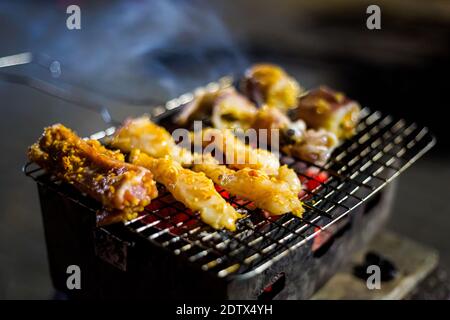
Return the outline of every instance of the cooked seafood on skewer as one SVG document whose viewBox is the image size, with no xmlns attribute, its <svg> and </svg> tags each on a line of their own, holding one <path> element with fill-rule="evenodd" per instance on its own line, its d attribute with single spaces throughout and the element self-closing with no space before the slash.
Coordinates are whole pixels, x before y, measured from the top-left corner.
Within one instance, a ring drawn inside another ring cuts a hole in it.
<svg viewBox="0 0 450 320">
<path fill-rule="evenodd" d="M 281 150 L 290 155 L 318 164 L 323 164 L 330 157 L 332 150 L 338 145 L 338 140 L 334 133 L 322 129 L 320 130 L 307 129 L 305 122 L 301 120 L 291 121 L 283 112 L 276 108 L 265 105 L 256 111 L 252 122 L 250 122 L 250 127 L 257 130 L 264 129 L 267 133 L 267 137 L 264 143 L 270 145 L 272 141 L 272 135 L 277 129 L 278 139 L 273 140 L 281 143 Z M 231 141 L 230 132 L 224 129 L 221 130 L 207 129 L 203 131 L 203 141 L 205 145 L 211 142 L 210 135 L 215 137 L 214 142 L 223 153 L 228 145 L 234 145 L 231 155 L 231 159 L 237 156 L 246 157 L 244 165 L 240 166 L 229 166 L 238 169 L 245 167 L 259 169 L 256 164 L 263 166 L 262 163 L 274 163 L 273 168 L 271 169 L 264 168 L 265 173 L 276 174 L 276 162 L 270 162 L 271 157 L 266 157 L 266 151 L 259 149 L 253 149 L 247 146 L 238 140 L 233 144 L 223 141 L 225 136 Z M 259 154 L 259 158 L 248 159 L 254 155 L 249 152 L 255 152 Z M 279 145 L 273 146 L 272 144 L 272 149 L 276 149 Z M 224 147 L 220 147 L 220 143 L 223 143 Z M 261 136 L 256 135 L 258 139 Z M 250 151 L 244 152 L 245 149 Z"/>
<path fill-rule="evenodd" d="M 158 194 L 152 173 L 147 169 L 123 162 L 123 154 L 107 150 L 97 142 L 83 140 L 69 129 L 59 123 L 45 129 L 44 133 L 38 141 L 29 148 L 28 157 L 50 173 L 71 184 L 82 192 L 86 193 L 98 201 L 108 210 L 113 211 L 111 216 L 105 216 L 106 220 L 99 223 L 112 222 L 116 220 L 127 220 L 133 218 L 149 204 Z"/>
<path fill-rule="evenodd" d="M 303 140 L 303 134 L 306 129 L 306 125 L 300 121 L 298 124 L 293 124 L 289 118 L 281 111 L 277 108 L 271 107 L 265 105 L 259 109 L 254 118 L 250 127 L 258 131 L 262 129 L 267 131 L 267 143 L 272 144 L 272 132 L 278 132 L 278 140 L 274 140 L 282 144 L 288 143 L 291 144 Z M 275 148 L 279 146 L 271 146 Z"/>
<path fill-rule="evenodd" d="M 338 143 L 338 140 L 334 133 L 322 129 L 316 130 L 309 129 L 304 132 L 302 140 L 291 144 L 286 144 L 281 148 L 286 154 L 308 161 L 317 165 L 323 165 L 330 157 L 332 152 Z"/>
<path fill-rule="evenodd" d="M 214 127 L 219 129 L 232 128 L 248 129 L 249 128 L 254 117 L 257 112 L 257 108 L 244 96 L 240 94 L 233 88 L 228 88 L 228 89 L 220 91 L 221 92 L 214 101 L 211 118 L 212 124 Z"/>
<path fill-rule="evenodd" d="M 258 148 L 254 148 L 246 144 L 234 135 L 230 130 L 226 129 L 221 130 L 212 128 L 207 128 L 199 132 L 194 132 L 193 137 L 194 143 L 200 142 L 205 147 L 209 147 L 213 148 L 218 152 L 225 157 L 224 161 L 227 166 L 234 169 L 240 169 L 247 168 L 260 170 L 269 175 L 277 175 L 280 164 L 278 157 L 274 154 L 266 150 Z"/>
<path fill-rule="evenodd" d="M 209 107 L 202 106 L 202 102 L 196 104 L 202 111 L 202 116 L 207 116 L 207 111 L 212 112 L 211 116 L 214 127 L 221 130 L 237 128 L 245 130 L 251 128 L 258 130 L 265 129 L 267 134 L 266 137 L 262 143 L 270 147 L 274 150 L 280 149 L 289 155 L 303 159 L 320 165 L 326 162 L 339 141 L 335 131 L 343 138 L 348 137 L 351 131 L 349 125 L 346 133 L 326 129 L 318 128 L 319 129 L 309 128 L 307 131 L 307 124 L 301 119 L 296 119 L 295 113 L 298 110 L 293 110 L 295 121 L 291 120 L 281 109 L 268 105 L 264 105 L 259 109 L 252 105 L 235 91 L 227 88 L 225 93 L 222 95 L 218 92 L 214 93 L 214 99 L 212 96 L 207 99 Z M 244 149 L 239 147 L 239 142 L 236 155 L 231 154 L 232 158 L 238 155 L 246 158 L 244 166 L 238 166 L 232 167 L 238 169 L 244 167 L 248 167 L 256 169 L 261 169 L 255 166 L 247 166 L 250 162 L 248 158 L 252 154 L 240 152 Z M 272 144 L 272 135 L 275 129 L 279 137 L 274 139 L 275 142 L 280 142 L 281 147 Z M 203 131 L 202 135 L 214 133 L 215 136 L 221 132 L 208 129 Z M 189 116 L 190 121 L 197 120 L 194 113 Z M 359 109 L 353 111 L 352 117 L 357 117 Z M 209 144 L 211 139 L 203 139 L 203 144 Z M 228 102 L 219 104 L 220 96 L 223 96 L 223 100 Z M 270 170 L 266 173 L 275 174 L 276 169 Z M 352 127 L 357 122 L 352 121 Z M 262 139 L 257 133 L 257 138 Z"/>
<path fill-rule="evenodd" d="M 360 107 L 358 103 L 348 98 L 343 94 L 323 86 L 315 90 L 311 91 L 299 98 L 297 107 L 290 113 L 293 120 L 301 119 L 306 122 L 307 126 L 314 129 L 324 129 L 334 133 L 340 139 L 344 139 L 349 138 L 354 135 L 360 112 Z"/>
<path fill-rule="evenodd" d="M 269 132 L 273 129 L 278 129 L 282 146 L 281 150 L 289 155 L 318 164 L 324 164 L 329 158 L 333 149 L 338 145 L 338 140 L 334 133 L 321 129 L 317 130 L 311 129 L 307 130 L 307 126 L 303 120 L 292 121 L 278 109 L 271 107 L 265 106 L 258 110 L 252 125 L 253 129 L 265 129 Z M 269 143 L 272 140 L 268 139 Z"/>
<path fill-rule="evenodd" d="M 179 116 L 175 120 L 176 124 L 186 127 L 190 126 L 194 120 L 211 120 L 212 125 L 217 128 L 248 128 L 257 109 L 246 97 L 236 91 L 233 87 L 222 89 L 216 92 L 204 92 L 197 95 L 192 102 L 185 106 Z"/>
<path fill-rule="evenodd" d="M 301 216 L 303 212 L 302 204 L 298 197 L 298 195 L 301 189 L 301 185 L 297 175 L 290 169 L 285 166 L 280 167 L 278 177 L 272 177 L 259 170 L 245 168 L 235 171 L 225 166 L 206 161 L 202 163 L 193 165 L 193 170 L 203 172 L 218 185 L 229 192 L 242 198 L 251 200 L 258 207 L 267 211 L 273 215 L 280 215 L 291 211 L 294 215 Z"/>
<path fill-rule="evenodd" d="M 297 82 L 297 81 L 288 75 L 281 67 L 271 64 L 255 64 L 247 70 L 241 83 L 242 92 L 250 99 L 259 106 L 266 105 L 279 108 L 284 111 L 296 107 L 297 103 L 297 99 L 303 90 Z"/>
<path fill-rule="evenodd" d="M 142 116 L 142 117 L 126 120 L 123 126 L 118 129 L 115 134 L 112 143 L 113 146 L 125 152 L 130 152 L 134 149 L 139 149 L 151 156 L 157 158 L 165 157 L 169 155 L 175 160 L 183 164 L 188 164 L 192 163 L 192 155 L 187 149 L 177 146 L 170 133 L 164 128 L 155 124 L 146 116 Z"/>
<path fill-rule="evenodd" d="M 212 181 L 201 172 L 195 172 L 191 170 L 183 168 L 179 163 L 168 157 L 162 158 L 155 158 L 147 155 L 136 149 L 131 152 L 130 159 L 132 163 L 149 169 L 154 175 L 155 180 L 164 185 L 169 192 L 179 201 L 192 210 L 199 212 L 201 219 L 206 223 L 216 229 L 226 228 L 232 231 L 236 229 L 236 222 L 241 216 L 231 205 L 226 202 L 216 190 Z"/>
<path fill-rule="evenodd" d="M 195 120 L 209 120 L 212 112 L 212 109 L 217 98 L 224 92 L 228 89 L 223 89 L 216 92 L 208 92 L 206 91 L 198 93 L 191 102 L 187 104 L 179 114 L 175 117 L 174 121 L 177 125 L 184 126 L 188 126 Z"/>
<path fill-rule="evenodd" d="M 146 116 L 126 121 L 122 127 L 118 129 L 112 141 L 113 146 L 125 152 L 130 152 L 134 149 L 139 149 L 148 154 L 157 158 L 169 155 L 174 159 L 184 165 L 188 165 L 192 163 L 192 155 L 188 150 L 177 145 L 169 132 L 164 128 L 154 123 Z M 278 174 L 279 160 L 275 155 L 266 150 L 253 148 L 247 145 L 234 136 L 229 130 L 221 130 L 209 128 L 197 133 L 194 133 L 193 138 L 194 142 L 198 140 L 204 146 L 209 145 L 216 148 L 220 152 L 224 154 L 228 154 L 230 161 L 229 166 L 238 169 L 246 167 L 262 170 L 268 174 Z"/>
<path fill-rule="evenodd" d="M 228 168 L 224 165 L 220 165 L 217 160 L 210 155 L 194 154 L 190 157 L 194 160 L 189 163 L 183 163 L 184 166 L 193 166 L 194 171 L 204 172 L 206 176 L 221 186 L 230 193 L 257 203 L 259 208 L 266 210 L 272 214 L 279 214 L 293 212 L 298 215 L 302 212 L 302 205 L 298 197 L 301 188 L 300 181 L 294 171 L 286 167 L 277 167 L 276 172 L 272 170 L 275 174 L 271 176 L 260 170 L 255 170 L 251 168 L 245 168 L 236 171 Z M 141 149 L 141 151 L 153 156 L 156 152 L 152 151 L 152 146 L 144 136 L 140 140 L 134 127 L 135 123 L 144 132 L 151 134 L 151 130 L 157 127 L 162 128 L 154 124 L 148 117 L 141 118 L 127 121 L 125 126 L 120 129 L 118 133 L 120 144 L 116 144 L 116 137 L 111 142 L 113 146 L 121 148 L 125 151 L 132 149 L 130 146 L 124 146 L 124 142 L 130 143 L 131 139 L 127 139 L 128 132 L 134 136 L 133 144 L 133 148 Z M 171 136 L 168 134 L 163 136 L 172 142 L 166 141 L 168 145 L 172 145 L 173 141 Z M 146 128 L 142 128 L 144 123 L 150 124 Z M 170 149 L 166 155 L 171 156 Z M 229 184 L 224 182 L 230 180 Z"/>
</svg>

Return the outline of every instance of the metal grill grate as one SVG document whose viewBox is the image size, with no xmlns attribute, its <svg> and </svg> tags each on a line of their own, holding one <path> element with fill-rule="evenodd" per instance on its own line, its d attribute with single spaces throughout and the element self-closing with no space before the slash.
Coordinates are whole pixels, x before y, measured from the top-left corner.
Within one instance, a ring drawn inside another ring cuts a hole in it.
<svg viewBox="0 0 450 320">
<path fill-rule="evenodd" d="M 299 218 L 289 214 L 277 217 L 266 217 L 250 202 L 231 196 L 224 190 L 218 190 L 235 208 L 249 215 L 237 223 L 237 231 L 215 230 L 203 223 L 196 214 L 187 209 L 160 186 L 160 196 L 151 203 L 141 215 L 122 226 L 157 245 L 170 250 L 173 254 L 180 255 L 203 270 L 215 273 L 220 277 L 235 277 L 244 274 L 261 272 L 273 263 L 347 215 L 356 207 L 360 205 L 382 188 L 434 145 L 435 140 L 427 129 L 401 119 L 397 120 L 388 115 L 363 109 L 361 120 L 357 128 L 357 134 L 337 148 L 330 159 L 323 167 L 286 157 L 282 157 L 281 162 L 286 164 L 297 172 L 305 185 L 312 179 L 306 172 L 307 168 L 315 167 L 329 176 L 325 182 L 315 181 L 315 188 L 305 191 L 302 197 L 305 209 L 304 217 Z M 39 183 L 45 184 L 64 196 L 80 203 L 94 212 L 100 209 L 98 204 L 62 183 L 51 178 L 33 164 L 27 164 L 24 171 Z M 186 95 L 165 105 L 166 111 L 176 109 L 192 97 Z M 114 133 L 114 127 L 91 136 L 100 139 Z M 159 115 L 164 114 L 160 109 Z"/>
</svg>

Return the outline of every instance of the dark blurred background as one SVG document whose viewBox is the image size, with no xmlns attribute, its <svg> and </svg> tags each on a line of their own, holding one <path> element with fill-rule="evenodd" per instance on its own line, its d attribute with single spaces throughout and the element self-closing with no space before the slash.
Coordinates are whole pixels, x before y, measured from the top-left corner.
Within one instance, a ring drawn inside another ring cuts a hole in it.
<svg viewBox="0 0 450 320">
<path fill-rule="evenodd" d="M 391 229 L 440 250 L 442 268 L 450 270 L 450 205 L 447 199 L 450 192 L 450 161 L 447 111 L 448 107 L 450 35 L 450 1 L 444 0 L 376 1 L 381 9 L 381 30 L 366 29 L 366 6 L 374 3 L 356 0 L 314 1 L 285 0 L 197 1 L 166 0 L 102 1 L 0 1 L 0 57 L 25 52 L 34 52 L 60 63 L 62 72 L 60 78 L 53 78 L 46 68 L 33 64 L 0 70 L 4 73 L 27 74 L 62 87 L 65 80 L 90 93 L 94 93 L 96 101 L 109 110 L 112 117 L 121 121 L 125 116 L 146 113 L 152 105 L 176 96 L 227 74 L 239 75 L 251 62 L 266 61 L 282 64 L 307 89 L 323 83 L 343 91 L 366 106 L 411 119 L 429 127 L 439 139 L 436 147 L 401 176 L 393 215 L 389 223 Z M 49 277 L 38 197 L 34 183 L 21 172 L 21 167 L 26 161 L 26 149 L 40 134 L 45 126 L 60 121 L 85 136 L 108 126 L 98 113 L 58 99 L 22 85 L 8 83 L 0 79 L 0 149 L 2 153 L 0 160 L 0 298 L 51 298 L 53 293 Z M 81 30 L 67 30 L 66 25 L 66 7 L 77 3 L 81 9 Z"/>
</svg>

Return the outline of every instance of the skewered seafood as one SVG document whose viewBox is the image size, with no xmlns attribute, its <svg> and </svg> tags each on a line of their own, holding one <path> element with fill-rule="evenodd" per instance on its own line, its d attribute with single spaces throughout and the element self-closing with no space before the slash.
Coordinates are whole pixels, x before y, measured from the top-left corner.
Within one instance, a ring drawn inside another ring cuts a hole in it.
<svg viewBox="0 0 450 320">
<path fill-rule="evenodd" d="M 340 139 L 344 139 L 349 138 L 354 135 L 359 116 L 360 108 L 358 103 L 348 98 L 343 94 L 323 86 L 310 92 L 299 98 L 297 108 L 292 111 L 292 119 L 296 120 L 300 119 L 304 120 L 309 127 L 315 129 L 324 129 L 334 133 Z"/>
<path fill-rule="evenodd" d="M 267 130 L 267 142 L 271 144 L 272 138 L 272 130 L 277 130 L 282 133 L 285 129 L 290 127 L 291 123 L 290 119 L 282 112 L 278 109 L 273 107 L 269 107 L 268 105 L 264 105 L 255 115 L 251 124 L 251 128 L 258 130 L 264 129 Z"/>
<path fill-rule="evenodd" d="M 198 132 L 194 132 L 194 143 L 200 141 L 205 148 L 211 147 L 220 154 L 225 156 L 224 163 L 231 168 L 239 170 L 245 168 L 260 170 L 269 175 L 277 175 L 280 164 L 277 156 L 269 151 L 257 148 L 254 148 L 246 144 L 234 135 L 230 130 L 226 129 L 221 130 L 212 128 L 208 128 Z"/>
<path fill-rule="evenodd" d="M 286 110 L 293 108 L 297 105 L 297 98 L 303 90 L 296 81 L 296 80 L 289 76 L 283 69 L 278 66 L 270 64 L 258 64 L 254 65 L 246 71 L 243 79 L 241 85 L 242 92 L 255 103 L 260 106 L 266 104 L 270 106 L 279 108 L 282 110 Z"/>
<path fill-rule="evenodd" d="M 280 167 L 278 161 L 276 168 L 274 166 L 270 171 L 275 175 L 270 175 L 260 170 L 256 170 L 246 167 L 236 171 L 228 168 L 224 165 L 219 164 L 217 160 L 209 154 L 190 154 L 193 160 L 192 163 L 183 163 L 183 166 L 192 166 L 193 170 L 199 172 L 204 172 L 206 176 L 221 186 L 230 193 L 255 202 L 260 208 L 268 211 L 272 214 L 280 214 L 290 212 L 300 215 L 302 211 L 302 204 L 298 198 L 298 194 L 301 188 L 300 181 L 294 171 L 284 166 Z M 156 154 L 152 149 L 152 145 L 148 143 L 148 139 L 143 138 L 139 140 L 139 137 L 133 127 L 136 121 L 139 128 L 148 134 L 154 129 L 159 127 L 148 118 L 139 118 L 139 119 L 127 121 L 126 125 L 119 130 L 121 144 L 115 144 L 116 139 L 113 137 L 112 144 L 113 146 L 130 150 L 130 146 L 124 146 L 124 142 L 130 143 L 131 139 L 127 139 L 128 132 L 134 136 L 133 144 L 135 148 L 151 155 Z M 166 141 L 168 145 L 172 145 L 173 141 L 170 135 L 161 135 L 168 139 L 172 140 L 172 142 Z M 143 127 L 144 122 L 148 124 L 146 128 Z M 167 155 L 171 154 L 169 149 Z"/>
<path fill-rule="evenodd" d="M 250 128 L 258 130 L 256 144 L 270 146 L 273 151 L 278 151 L 280 142 L 282 151 L 296 157 L 319 164 L 323 164 L 327 161 L 340 139 L 346 139 L 353 135 L 358 120 L 360 108 L 358 104 L 339 93 L 325 87 L 321 87 L 317 90 L 299 96 L 302 91 L 295 81 L 286 74 L 283 69 L 273 65 L 263 64 L 257 64 L 248 69 L 242 82 L 242 89 L 247 96 L 260 105 L 259 110 L 233 88 L 226 88 L 213 93 L 205 93 L 196 98 L 183 112 L 180 118 L 186 121 L 178 123 L 186 125 L 195 120 L 212 119 L 212 125 L 217 129 L 232 129 L 237 128 L 245 130 Z M 250 162 L 247 158 L 248 154 L 237 148 L 239 152 L 235 154 L 231 153 L 232 161 L 237 154 L 245 158 L 245 165 Z M 244 167 L 257 168 L 253 166 L 233 166 L 238 169 Z M 289 106 L 296 108 L 287 113 Z M 276 170 L 265 171 L 273 175 Z M 265 134 L 260 134 L 262 129 L 266 129 Z M 272 138 L 274 132 L 278 136 Z M 219 157 L 225 156 L 221 153 Z"/>
<path fill-rule="evenodd" d="M 29 148 L 28 157 L 42 167 L 59 178 L 71 184 L 82 192 L 86 193 L 101 203 L 107 210 L 116 211 L 110 216 L 104 216 L 105 220 L 100 223 L 131 219 L 158 195 L 156 185 L 151 172 L 147 169 L 123 162 L 123 155 L 117 152 L 107 150 L 96 141 L 84 141 L 69 129 L 59 123 L 45 129 L 44 133 L 38 141 Z"/>
<path fill-rule="evenodd" d="M 125 152 L 130 152 L 134 149 L 139 149 L 151 156 L 157 158 L 169 155 L 175 160 L 186 166 L 190 166 L 194 159 L 193 155 L 187 150 L 176 145 L 170 133 L 166 130 L 152 122 L 149 118 L 144 116 L 136 119 L 127 120 L 124 125 L 118 129 L 111 143 L 116 148 L 118 148 Z M 210 128 L 192 134 L 194 143 L 197 141 L 204 146 L 209 146 L 215 148 L 218 152 L 227 156 L 228 166 L 235 169 L 249 168 L 260 170 L 270 175 L 277 175 L 280 164 L 277 156 L 266 150 L 251 147 L 247 145 L 235 136 L 228 130 L 221 130 Z"/>
<path fill-rule="evenodd" d="M 212 163 L 205 162 L 193 166 L 193 170 L 203 172 L 217 184 L 234 195 L 253 201 L 256 206 L 267 211 L 273 215 L 280 215 L 291 211 L 294 215 L 301 216 L 303 212 L 302 204 L 298 197 L 301 188 L 299 179 L 293 171 L 285 166 L 280 167 L 279 171 L 280 173 L 278 177 L 272 177 L 259 170 L 255 170 L 250 168 L 245 168 L 235 171 L 230 169 L 225 166 Z"/>
<path fill-rule="evenodd" d="M 223 90 L 223 93 L 218 95 L 218 96 L 214 103 L 211 119 L 214 127 L 219 129 L 230 128 L 235 128 L 248 129 L 254 117 L 257 112 L 257 108 L 244 96 L 240 94 L 234 89 L 228 88 L 227 90 Z"/>
<path fill-rule="evenodd" d="M 214 102 L 218 96 L 222 93 L 223 90 L 216 92 L 202 92 L 196 95 L 196 97 L 191 102 L 187 104 L 174 120 L 175 123 L 181 126 L 187 126 L 191 124 L 193 120 L 201 120 L 210 119 Z"/>
<path fill-rule="evenodd" d="M 226 228 L 232 231 L 236 229 L 235 223 L 241 216 L 233 207 L 224 200 L 216 190 L 211 180 L 206 177 L 204 173 L 192 171 L 184 168 L 177 162 L 170 158 L 154 158 L 142 153 L 138 150 L 133 150 L 130 156 L 130 161 L 134 164 L 147 168 L 153 173 L 156 181 L 164 185 L 174 198 L 182 203 L 187 207 L 194 211 L 198 211 L 202 220 L 206 223 L 217 229 Z"/>
<path fill-rule="evenodd" d="M 185 126 L 191 125 L 193 120 L 208 120 L 208 124 L 215 127 L 189 133 L 185 145 L 191 147 L 192 138 L 195 147 L 199 145 L 204 148 L 203 153 L 194 153 L 177 145 L 171 134 L 145 117 L 129 120 L 115 134 L 111 144 L 130 154 L 133 164 L 124 163 L 124 154 L 104 148 L 98 141 L 82 140 L 68 129 L 59 124 L 47 129 L 42 138 L 29 149 L 29 157 L 45 169 L 101 202 L 108 213 L 99 213 L 97 217 L 109 222 L 133 218 L 158 194 L 153 177 L 167 188 L 175 198 L 191 209 L 199 212 L 203 221 L 218 229 L 225 228 L 235 231 L 237 219 L 242 216 L 221 197 L 214 187 L 214 182 L 230 193 L 251 201 L 274 216 L 290 212 L 301 217 L 303 209 L 298 195 L 301 191 L 301 184 L 297 174 L 286 166 L 280 166 L 278 156 L 255 146 L 268 145 L 278 152 L 278 142 L 274 147 L 269 144 L 280 141 L 272 138 L 274 132 L 280 133 L 282 149 L 286 153 L 317 164 L 324 164 L 339 139 L 349 138 L 354 134 L 360 110 L 358 103 L 347 98 L 342 94 L 325 87 L 303 94 L 303 88 L 281 68 L 271 64 L 258 64 L 248 69 L 241 83 L 242 94 L 231 88 L 201 93 L 183 110 L 176 120 L 178 124 Z M 239 139 L 230 129 L 265 129 L 268 136 L 266 142 L 259 136 L 248 145 Z M 217 155 L 225 158 L 225 166 L 218 160 Z"/>
<path fill-rule="evenodd" d="M 189 103 L 175 120 L 178 125 L 185 126 L 190 126 L 192 121 L 210 119 L 214 127 L 219 128 L 248 128 L 257 109 L 247 98 L 239 93 L 233 88 L 227 88 L 214 92 L 204 92 L 197 95 L 192 102 Z"/>
<path fill-rule="evenodd" d="M 309 129 L 304 132 L 302 140 L 291 144 L 287 144 L 281 148 L 284 152 L 290 155 L 322 166 L 329 158 L 333 149 L 338 145 L 338 140 L 334 133 L 322 129 L 316 130 Z"/>
<path fill-rule="evenodd" d="M 324 164 L 330 156 L 332 151 L 338 144 L 338 140 L 334 133 L 321 129 L 320 130 L 306 129 L 306 124 L 301 119 L 293 122 L 284 114 L 279 109 L 271 107 L 266 106 L 258 110 L 252 125 L 253 129 L 267 129 L 268 133 L 272 132 L 271 128 L 279 130 L 282 146 L 281 150 L 290 155 L 308 161 L 318 164 Z M 268 141 L 272 141 L 269 136 Z"/>
<path fill-rule="evenodd" d="M 264 106 L 263 108 L 258 110 L 252 125 L 253 129 L 267 129 L 269 133 L 273 129 L 279 129 L 282 145 L 281 150 L 290 155 L 317 164 L 324 164 L 330 156 L 332 151 L 338 145 L 338 140 L 334 133 L 322 129 L 316 130 L 310 129 L 306 129 L 305 121 L 299 120 L 293 122 L 284 114 L 280 110 L 276 108 Z"/>
<path fill-rule="evenodd" d="M 125 152 L 130 152 L 134 149 L 140 149 L 152 157 L 159 158 L 169 155 L 177 161 L 183 164 L 190 164 L 192 161 L 192 156 L 189 151 L 176 145 L 176 144 L 171 135 L 166 129 L 155 124 L 146 116 L 143 116 L 135 119 L 126 120 L 123 126 L 116 131 L 112 143 L 113 146 Z"/>
<path fill-rule="evenodd" d="M 326 162 L 339 141 L 334 131 L 323 129 L 318 130 L 312 129 L 307 130 L 307 124 L 301 119 L 291 120 L 281 109 L 268 105 L 264 105 L 259 109 L 238 98 L 232 98 L 238 94 L 234 90 L 226 89 L 223 95 L 218 92 L 214 94 L 216 98 L 207 100 L 212 104 L 208 110 L 212 111 L 213 125 L 225 133 L 227 128 L 237 128 L 246 130 L 250 128 L 257 130 L 256 134 L 257 144 L 271 146 L 273 151 L 278 151 L 280 141 L 282 146 L 281 150 L 290 155 L 318 164 L 322 164 Z M 231 165 L 232 168 L 239 169 L 246 167 L 265 170 L 269 174 L 276 174 L 276 169 L 263 168 L 263 158 L 271 159 L 268 156 L 249 158 L 253 153 L 244 152 L 243 144 L 238 142 L 237 144 L 223 143 L 223 134 L 212 129 L 207 129 L 196 135 L 202 135 L 203 147 L 213 142 L 218 148 L 221 153 L 218 157 L 226 157 L 224 162 L 237 163 L 236 156 L 241 156 L 241 165 Z M 231 154 L 224 154 L 226 147 L 221 147 L 220 140 L 225 146 L 237 145 L 237 148 L 228 148 Z M 233 101 L 237 103 L 218 103 L 220 96 L 228 97 L 229 102 Z M 351 117 L 358 117 L 359 106 L 356 110 L 351 111 Z M 215 142 L 211 141 L 211 137 L 205 139 L 205 133 L 215 137 Z M 341 133 L 341 139 L 350 134 L 348 130 L 345 134 Z M 262 129 L 266 130 L 266 135 L 260 135 Z M 272 135 L 275 131 L 278 136 L 273 139 Z M 189 119 L 196 120 L 193 114 Z M 205 112 L 209 108 L 202 108 Z M 352 123 L 356 123 L 353 118 Z M 266 138 L 261 141 L 262 137 Z M 260 153 L 262 151 L 254 151 Z"/>
</svg>

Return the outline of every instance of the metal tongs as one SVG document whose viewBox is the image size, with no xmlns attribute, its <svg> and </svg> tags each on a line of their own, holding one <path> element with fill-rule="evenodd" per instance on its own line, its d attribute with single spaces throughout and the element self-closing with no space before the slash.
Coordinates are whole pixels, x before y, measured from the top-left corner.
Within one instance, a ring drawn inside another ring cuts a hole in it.
<svg viewBox="0 0 450 320">
<path fill-rule="evenodd" d="M 119 122 L 112 119 L 111 114 L 107 106 L 124 99 L 121 97 L 112 97 L 113 100 L 102 95 L 96 94 L 91 91 L 76 86 L 65 80 L 62 73 L 62 67 L 59 61 L 52 58 L 44 54 L 27 52 L 8 56 L 0 57 L 0 79 L 10 83 L 20 84 L 37 90 L 67 102 L 73 103 L 81 107 L 95 112 L 99 114 L 107 125 L 117 125 Z M 44 68 L 53 79 L 57 79 L 58 85 L 54 84 L 50 81 L 44 80 L 25 74 L 11 73 L 3 72 L 4 69 L 27 64 L 33 64 L 38 66 Z M 148 107 L 161 104 L 161 101 L 149 101 L 143 106 Z"/>
</svg>

